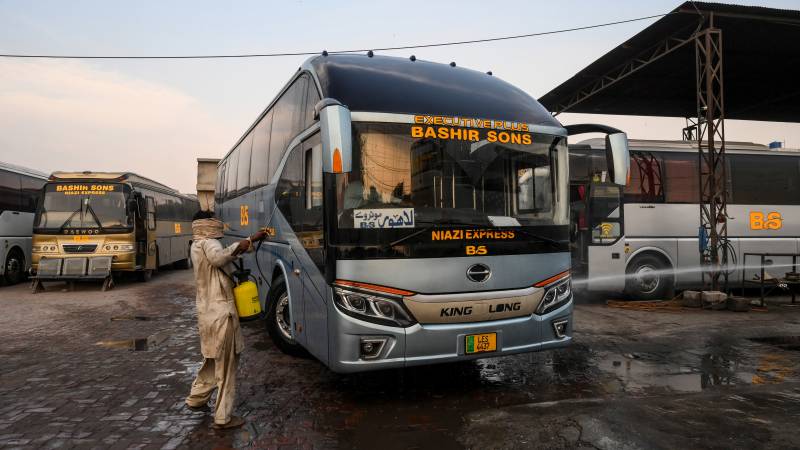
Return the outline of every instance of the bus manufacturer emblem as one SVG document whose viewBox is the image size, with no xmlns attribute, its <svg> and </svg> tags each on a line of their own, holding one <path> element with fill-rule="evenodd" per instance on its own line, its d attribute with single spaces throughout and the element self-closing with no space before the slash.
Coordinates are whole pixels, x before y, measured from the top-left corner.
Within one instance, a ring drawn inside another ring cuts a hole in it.
<svg viewBox="0 0 800 450">
<path fill-rule="evenodd" d="M 483 264 L 474 264 L 467 269 L 466 275 L 469 280 L 475 282 L 484 282 L 489 279 L 491 275 L 491 271 L 489 267 Z"/>
</svg>

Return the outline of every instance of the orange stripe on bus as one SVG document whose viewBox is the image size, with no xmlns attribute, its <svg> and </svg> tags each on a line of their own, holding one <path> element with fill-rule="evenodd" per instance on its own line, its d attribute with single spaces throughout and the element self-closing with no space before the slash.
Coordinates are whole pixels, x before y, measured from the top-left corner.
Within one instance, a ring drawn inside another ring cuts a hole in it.
<svg viewBox="0 0 800 450">
<path fill-rule="evenodd" d="M 352 281 L 342 280 L 337 280 L 333 283 L 336 285 L 355 287 L 370 290 L 398 295 L 407 296 L 411 296 L 416 294 L 414 292 L 378 285 L 371 284 Z"/>
<path fill-rule="evenodd" d="M 570 271 L 568 270 L 558 274 L 541 281 L 534 284 L 534 287 L 542 287 L 550 284 L 554 282 L 567 277 L 570 275 Z"/>
</svg>

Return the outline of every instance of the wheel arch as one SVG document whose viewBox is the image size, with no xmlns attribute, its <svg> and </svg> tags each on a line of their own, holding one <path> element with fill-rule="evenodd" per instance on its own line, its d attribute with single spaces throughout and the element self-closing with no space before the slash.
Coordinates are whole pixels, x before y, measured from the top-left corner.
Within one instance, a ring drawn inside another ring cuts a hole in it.
<svg viewBox="0 0 800 450">
<path fill-rule="evenodd" d="M 670 266 L 674 270 L 676 266 L 673 260 L 669 255 L 669 254 L 659 247 L 654 247 L 649 246 L 640 248 L 635 251 L 627 258 L 626 265 L 626 271 L 630 266 L 633 261 L 638 257 L 642 256 L 646 254 L 652 254 L 661 259 Z"/>
</svg>

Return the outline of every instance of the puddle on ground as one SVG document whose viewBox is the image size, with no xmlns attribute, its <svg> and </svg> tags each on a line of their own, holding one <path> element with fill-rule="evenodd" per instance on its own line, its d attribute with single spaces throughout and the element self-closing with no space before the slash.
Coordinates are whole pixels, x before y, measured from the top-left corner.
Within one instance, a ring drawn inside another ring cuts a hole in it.
<svg viewBox="0 0 800 450">
<path fill-rule="evenodd" d="M 152 350 L 158 347 L 171 336 L 167 331 L 161 331 L 151 335 L 146 338 L 139 338 L 120 340 L 106 340 L 100 341 L 94 344 L 103 347 L 113 349 L 126 349 L 132 351 L 147 351 Z"/>
<path fill-rule="evenodd" d="M 783 350 L 796 351 L 800 351 L 800 336 L 778 336 L 776 337 L 768 337 L 750 338 L 749 340 L 754 342 L 771 345 L 779 348 Z"/>
<path fill-rule="evenodd" d="M 133 351 L 146 351 L 149 349 L 148 342 L 148 338 L 136 338 L 138 339 L 120 340 L 108 340 L 97 342 L 96 345 L 101 346 L 106 348 L 117 349 L 125 349 Z"/>
<path fill-rule="evenodd" d="M 617 377 L 624 391 L 641 391 L 654 388 L 665 388 L 681 392 L 698 392 L 711 387 L 751 383 L 755 372 L 741 362 L 739 358 L 726 355 L 709 353 L 697 355 L 690 353 L 686 355 L 674 355 L 645 353 L 634 354 L 599 353 L 597 362 L 600 369 Z"/>
</svg>

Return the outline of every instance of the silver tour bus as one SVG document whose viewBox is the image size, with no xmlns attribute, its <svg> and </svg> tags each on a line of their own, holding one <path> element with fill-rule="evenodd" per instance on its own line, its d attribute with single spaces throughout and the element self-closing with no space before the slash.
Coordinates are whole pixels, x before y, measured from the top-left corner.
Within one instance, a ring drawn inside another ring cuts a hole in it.
<svg viewBox="0 0 800 450">
<path fill-rule="evenodd" d="M 32 231 L 35 211 L 41 194 L 42 188 L 47 180 L 47 175 L 38 171 L 0 162 L 0 281 L 10 285 L 23 281 L 31 263 Z"/>
<path fill-rule="evenodd" d="M 590 139 L 570 147 L 570 160 L 574 269 L 587 278 L 578 285 L 593 291 L 624 291 L 633 299 L 655 299 L 667 297 L 675 290 L 703 287 L 697 231 L 700 226 L 698 160 L 696 143 L 683 141 L 630 140 L 630 181 L 624 188 L 603 182 L 602 174 L 606 169 L 606 161 L 595 154 L 605 145 L 600 139 Z M 752 280 L 760 270 L 760 257 L 750 256 L 744 261 L 744 253 L 800 254 L 800 230 L 796 217 L 800 217 L 800 151 L 771 150 L 765 145 L 741 142 L 726 142 L 726 171 L 728 175 L 728 243 L 723 247 L 728 255 L 728 278 L 733 287 L 739 286 L 744 268 L 745 279 Z M 788 256 L 769 256 L 766 271 L 777 278 L 792 270 L 792 258 Z"/>
<path fill-rule="evenodd" d="M 280 349 L 291 354 L 307 351 L 336 372 L 350 372 L 428 364 L 549 349 L 570 344 L 572 301 L 570 277 L 567 131 L 531 96 L 490 74 L 420 60 L 366 55 L 325 55 L 308 59 L 218 165 L 215 205 L 218 216 L 226 223 L 226 238 L 230 243 L 266 226 L 272 236 L 253 253 L 245 255 L 245 265 L 256 276 L 270 336 Z M 627 176 L 627 140 L 623 132 L 589 127 L 580 131 L 608 131 L 606 154 L 618 182 Z"/>
</svg>

